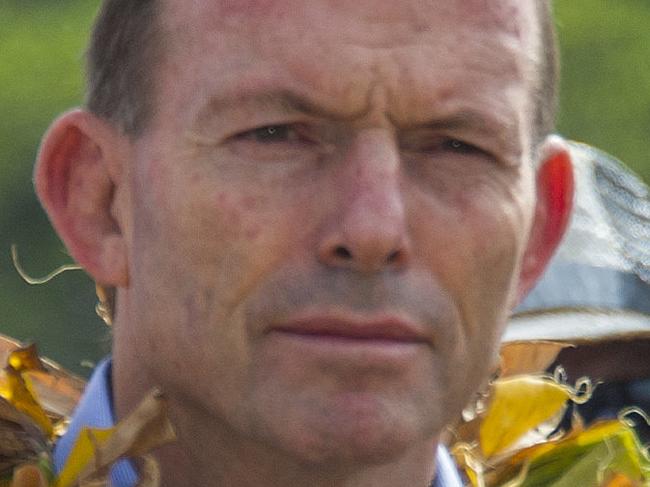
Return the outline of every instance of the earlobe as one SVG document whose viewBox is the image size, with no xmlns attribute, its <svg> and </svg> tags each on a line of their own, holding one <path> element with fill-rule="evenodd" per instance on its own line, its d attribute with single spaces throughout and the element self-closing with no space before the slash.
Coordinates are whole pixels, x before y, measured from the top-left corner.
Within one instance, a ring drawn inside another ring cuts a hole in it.
<svg viewBox="0 0 650 487">
<path fill-rule="evenodd" d="M 125 192 L 119 188 L 124 183 L 122 175 L 125 158 L 126 138 L 106 122 L 83 110 L 74 110 L 59 117 L 52 125 L 43 140 L 37 161 L 34 176 L 36 191 L 53 225 L 73 257 L 99 284 L 122 287 L 128 285 L 128 271 L 126 245 L 124 237 L 124 222 L 116 221 L 113 215 L 117 196 Z"/>
<path fill-rule="evenodd" d="M 537 173 L 537 198 L 533 222 L 527 247 L 523 258 L 517 296 L 517 303 L 521 301 L 532 288 L 545 269 L 561 240 L 568 226 L 573 203 L 574 183 L 570 152 L 565 141 L 557 136 L 551 136 L 544 143 L 540 152 L 540 162 Z"/>
</svg>

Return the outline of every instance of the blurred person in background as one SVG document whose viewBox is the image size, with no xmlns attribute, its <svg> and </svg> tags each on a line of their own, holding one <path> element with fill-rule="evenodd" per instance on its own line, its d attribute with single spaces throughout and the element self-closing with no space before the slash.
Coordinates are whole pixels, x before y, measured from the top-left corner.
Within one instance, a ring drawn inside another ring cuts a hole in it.
<svg viewBox="0 0 650 487">
<path fill-rule="evenodd" d="M 650 413 L 650 200 L 648 187 L 618 160 L 588 145 L 571 143 L 576 193 L 570 226 L 557 252 L 540 281 L 517 309 L 504 340 L 556 340 L 575 345 L 565 349 L 558 357 L 555 364 L 564 367 L 570 381 L 588 376 L 597 385 L 591 400 L 577 408 L 588 424 L 600 419 L 614 419 L 624 408 L 635 406 Z M 650 425 L 640 420 L 638 428 L 644 442 L 650 442 Z"/>
</svg>

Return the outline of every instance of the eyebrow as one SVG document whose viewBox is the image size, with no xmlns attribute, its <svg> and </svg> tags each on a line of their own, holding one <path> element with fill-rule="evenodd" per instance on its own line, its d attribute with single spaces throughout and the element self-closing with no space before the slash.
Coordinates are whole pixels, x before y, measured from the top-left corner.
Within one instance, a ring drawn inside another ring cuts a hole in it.
<svg viewBox="0 0 650 487">
<path fill-rule="evenodd" d="M 293 113 L 298 113 L 310 116 L 343 121 L 363 117 L 371 108 L 367 106 L 356 112 L 343 112 L 328 108 L 323 104 L 315 101 L 307 97 L 286 89 L 258 92 L 241 92 L 233 96 L 224 95 L 214 96 L 201 108 L 197 117 L 197 122 L 209 119 L 221 113 L 239 109 L 243 107 L 254 107 L 260 109 L 275 109 L 288 114 Z"/>
<path fill-rule="evenodd" d="M 210 120 L 220 114 L 240 109 L 243 107 L 260 109 L 277 110 L 285 114 L 299 114 L 338 121 L 351 121 L 361 118 L 371 111 L 370 100 L 358 111 L 342 111 L 328 108 L 324 104 L 289 89 L 274 89 L 267 91 L 239 91 L 232 95 L 225 93 L 214 96 L 200 109 L 196 119 L 197 123 Z M 409 130 L 418 129 L 441 131 L 469 131 L 495 139 L 501 147 L 513 147 L 512 135 L 518 132 L 518 124 L 515 117 L 499 116 L 470 108 L 464 108 L 452 114 L 435 116 L 413 123 L 401 123 L 388 114 L 388 118 L 397 128 Z"/>
<path fill-rule="evenodd" d="M 436 118 L 417 125 L 424 128 L 442 130 L 468 130 L 480 133 L 490 134 L 501 133 L 512 133 L 512 131 L 517 129 L 517 123 L 515 119 L 510 117 L 498 117 L 478 111 L 470 110 L 463 110 L 449 116 Z"/>
</svg>

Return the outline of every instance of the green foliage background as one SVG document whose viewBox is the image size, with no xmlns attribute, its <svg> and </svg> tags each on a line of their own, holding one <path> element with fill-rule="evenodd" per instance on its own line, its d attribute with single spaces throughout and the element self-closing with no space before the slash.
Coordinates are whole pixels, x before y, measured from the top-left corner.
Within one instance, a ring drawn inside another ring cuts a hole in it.
<svg viewBox="0 0 650 487">
<path fill-rule="evenodd" d="M 87 374 L 83 361 L 94 362 L 109 352 L 110 333 L 93 312 L 95 301 L 93 283 L 81 272 L 69 273 L 44 286 L 32 287 L 22 282 L 13 269 L 9 255 L 10 243 L 17 243 L 24 267 L 33 275 L 39 276 L 70 260 L 51 228 L 34 196 L 31 181 L 31 170 L 40 138 L 55 115 L 81 102 L 83 52 L 98 0 L 0 0 L 0 332 L 21 339 L 32 339 L 38 342 L 42 352 L 78 373 Z M 563 60 L 562 95 L 558 131 L 566 136 L 595 145 L 617 156 L 650 182 L 650 2 L 646 0 L 555 0 Z"/>
</svg>

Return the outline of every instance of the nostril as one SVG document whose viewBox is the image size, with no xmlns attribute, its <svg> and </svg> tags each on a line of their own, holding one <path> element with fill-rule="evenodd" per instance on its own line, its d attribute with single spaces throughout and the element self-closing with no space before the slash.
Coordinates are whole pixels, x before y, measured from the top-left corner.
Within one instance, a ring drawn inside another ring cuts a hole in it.
<svg viewBox="0 0 650 487">
<path fill-rule="evenodd" d="M 395 250 L 388 255 L 387 260 L 387 264 L 392 264 L 398 262 L 401 256 L 401 252 L 399 250 Z"/>
<path fill-rule="evenodd" d="M 348 260 L 352 258 L 352 255 L 348 249 L 342 246 L 337 246 L 334 251 L 334 254 L 338 257 L 342 259 Z"/>
</svg>

